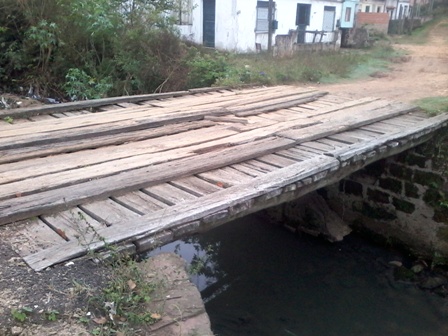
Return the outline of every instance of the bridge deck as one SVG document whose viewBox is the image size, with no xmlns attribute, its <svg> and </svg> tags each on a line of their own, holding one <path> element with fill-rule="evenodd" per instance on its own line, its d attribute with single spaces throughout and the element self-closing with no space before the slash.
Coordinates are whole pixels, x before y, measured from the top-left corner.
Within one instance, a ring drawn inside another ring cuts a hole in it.
<svg viewBox="0 0 448 336">
<path fill-rule="evenodd" d="M 9 240 L 15 249 L 33 269 L 39 270 L 102 247 L 107 243 L 122 243 L 123 248 L 139 253 L 187 234 L 201 231 L 238 217 L 300 196 L 315 189 L 334 182 L 369 163 L 404 150 L 427 140 L 433 131 L 447 124 L 448 117 L 444 115 L 430 118 L 410 105 L 373 98 L 354 100 L 309 89 L 283 86 L 279 87 L 189 93 L 170 98 L 165 96 L 143 97 L 137 102 L 105 100 L 95 113 L 85 108 L 86 102 L 16 112 L 27 119 L 15 119 L 13 124 L 3 122 L 0 126 L 0 214 L 1 236 Z"/>
</svg>

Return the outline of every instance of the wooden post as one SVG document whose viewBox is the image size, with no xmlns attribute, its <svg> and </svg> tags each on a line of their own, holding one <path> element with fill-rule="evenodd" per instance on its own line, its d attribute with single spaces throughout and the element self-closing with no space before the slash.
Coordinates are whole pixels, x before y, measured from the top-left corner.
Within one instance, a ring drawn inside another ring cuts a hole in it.
<svg viewBox="0 0 448 336">
<path fill-rule="evenodd" d="M 273 0 L 269 0 L 268 7 L 268 52 L 271 52 L 272 50 L 272 33 L 273 29 L 272 24 L 273 3 Z"/>
</svg>

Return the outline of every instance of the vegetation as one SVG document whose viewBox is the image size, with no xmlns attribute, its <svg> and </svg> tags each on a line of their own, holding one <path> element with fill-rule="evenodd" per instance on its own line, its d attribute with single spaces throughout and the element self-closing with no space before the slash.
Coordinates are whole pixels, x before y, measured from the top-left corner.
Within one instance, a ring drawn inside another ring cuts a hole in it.
<svg viewBox="0 0 448 336">
<path fill-rule="evenodd" d="M 443 112 L 448 112 L 448 97 L 444 97 L 440 96 L 438 97 L 427 97 L 416 101 L 415 103 L 422 109 L 426 111 L 429 115 L 433 116 L 439 114 Z"/>
<path fill-rule="evenodd" d="M 89 310 L 94 312 L 96 317 L 93 320 L 96 326 L 91 331 L 93 335 L 114 335 L 120 332 L 127 335 L 131 335 L 135 334 L 135 328 L 144 325 L 151 324 L 161 318 L 160 314 L 148 311 L 146 304 L 150 301 L 156 285 L 145 280 L 144 276 L 138 267 L 137 262 L 126 256 L 120 256 L 114 253 L 112 265 L 114 271 L 111 279 L 104 287 L 103 291 L 92 297 L 90 301 Z M 89 319 L 84 322 L 88 323 Z"/>
<path fill-rule="evenodd" d="M 266 54 L 253 54 L 237 55 L 215 51 L 181 41 L 176 31 L 174 17 L 168 14 L 177 11 L 176 4 L 180 1 L 162 0 L 96 0 L 0 0 L 0 44 L 5 52 L 0 55 L 0 82 L 5 83 L 1 89 L 16 92 L 19 88 L 28 95 L 61 97 L 72 101 L 110 96 L 177 90 L 215 85 L 267 84 L 271 85 L 288 83 L 333 81 L 354 76 L 367 75 L 385 66 L 386 56 L 391 47 L 383 43 L 373 49 L 373 53 L 357 50 L 323 53 L 303 53 L 298 57 L 274 60 Z"/>
<path fill-rule="evenodd" d="M 0 81 L 10 88 L 21 85 L 26 92 L 30 89 L 35 95 L 48 94 L 67 96 L 73 99 L 93 98 L 106 95 L 134 94 L 164 89 L 175 90 L 186 83 L 179 78 L 186 77 L 187 72 L 183 66 L 188 56 L 188 48 L 176 37 L 173 17 L 166 14 L 176 10 L 176 5 L 170 0 L 95 0 L 0 0 L 0 45 L 5 52 L 0 55 Z"/>
</svg>

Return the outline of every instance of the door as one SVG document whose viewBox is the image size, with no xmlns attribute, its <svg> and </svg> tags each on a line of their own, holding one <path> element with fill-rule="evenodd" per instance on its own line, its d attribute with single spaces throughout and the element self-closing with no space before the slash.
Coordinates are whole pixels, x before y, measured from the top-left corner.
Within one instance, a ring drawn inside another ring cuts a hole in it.
<svg viewBox="0 0 448 336">
<path fill-rule="evenodd" d="M 203 0 L 203 45 L 207 47 L 215 47 L 215 0 Z"/>
<path fill-rule="evenodd" d="M 299 3 L 297 4 L 296 17 L 296 24 L 298 33 L 297 44 L 301 44 L 305 43 L 306 37 L 306 28 L 310 23 L 310 19 L 311 5 L 309 4 L 304 4 Z"/>
<path fill-rule="evenodd" d="M 326 6 L 325 5 L 324 10 L 323 28 L 322 30 L 326 32 L 330 32 L 334 31 L 335 16 L 335 12 L 336 8 L 332 6 Z"/>
</svg>

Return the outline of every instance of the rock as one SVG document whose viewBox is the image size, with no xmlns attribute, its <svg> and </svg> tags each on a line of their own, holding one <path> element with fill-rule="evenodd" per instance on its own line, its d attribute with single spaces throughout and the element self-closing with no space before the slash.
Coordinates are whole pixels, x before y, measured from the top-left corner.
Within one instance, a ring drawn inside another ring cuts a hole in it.
<svg viewBox="0 0 448 336">
<path fill-rule="evenodd" d="M 18 326 L 13 326 L 11 329 L 11 334 L 14 335 L 19 335 L 23 332 L 23 328 L 22 328 Z"/>
<path fill-rule="evenodd" d="M 352 230 L 328 205 L 324 198 L 316 192 L 313 192 L 306 195 L 301 198 L 286 204 L 284 213 L 287 220 L 296 225 L 296 230 L 301 231 L 314 236 L 323 235 L 328 241 L 333 242 L 342 241 L 345 236 L 349 234 Z"/>
<path fill-rule="evenodd" d="M 389 264 L 390 265 L 397 267 L 402 267 L 402 262 L 400 261 L 390 261 Z"/>
<path fill-rule="evenodd" d="M 213 334 L 210 328 L 210 321 L 205 309 L 203 301 L 197 288 L 190 280 L 186 270 L 186 262 L 178 256 L 172 253 L 162 253 L 143 262 L 139 263 L 139 267 L 148 281 L 157 286 L 157 291 L 152 301 L 147 304 L 148 311 L 155 312 L 160 315 L 160 319 L 146 330 L 147 334 L 155 336 L 188 336 L 193 335 L 212 336 Z"/>
<path fill-rule="evenodd" d="M 436 275 L 438 276 L 429 277 L 423 280 L 419 285 L 421 288 L 426 289 L 432 290 L 447 284 L 448 282 L 448 281 L 446 278 Z"/>
<path fill-rule="evenodd" d="M 411 270 L 415 273 L 417 274 L 423 271 L 425 267 L 421 264 L 417 264 L 413 266 L 412 266 Z"/>
<path fill-rule="evenodd" d="M 414 281 L 415 279 L 415 275 L 411 270 L 406 268 L 406 267 L 401 266 L 394 269 L 394 275 L 396 280 L 399 281 L 407 281 L 405 282 Z"/>
</svg>

